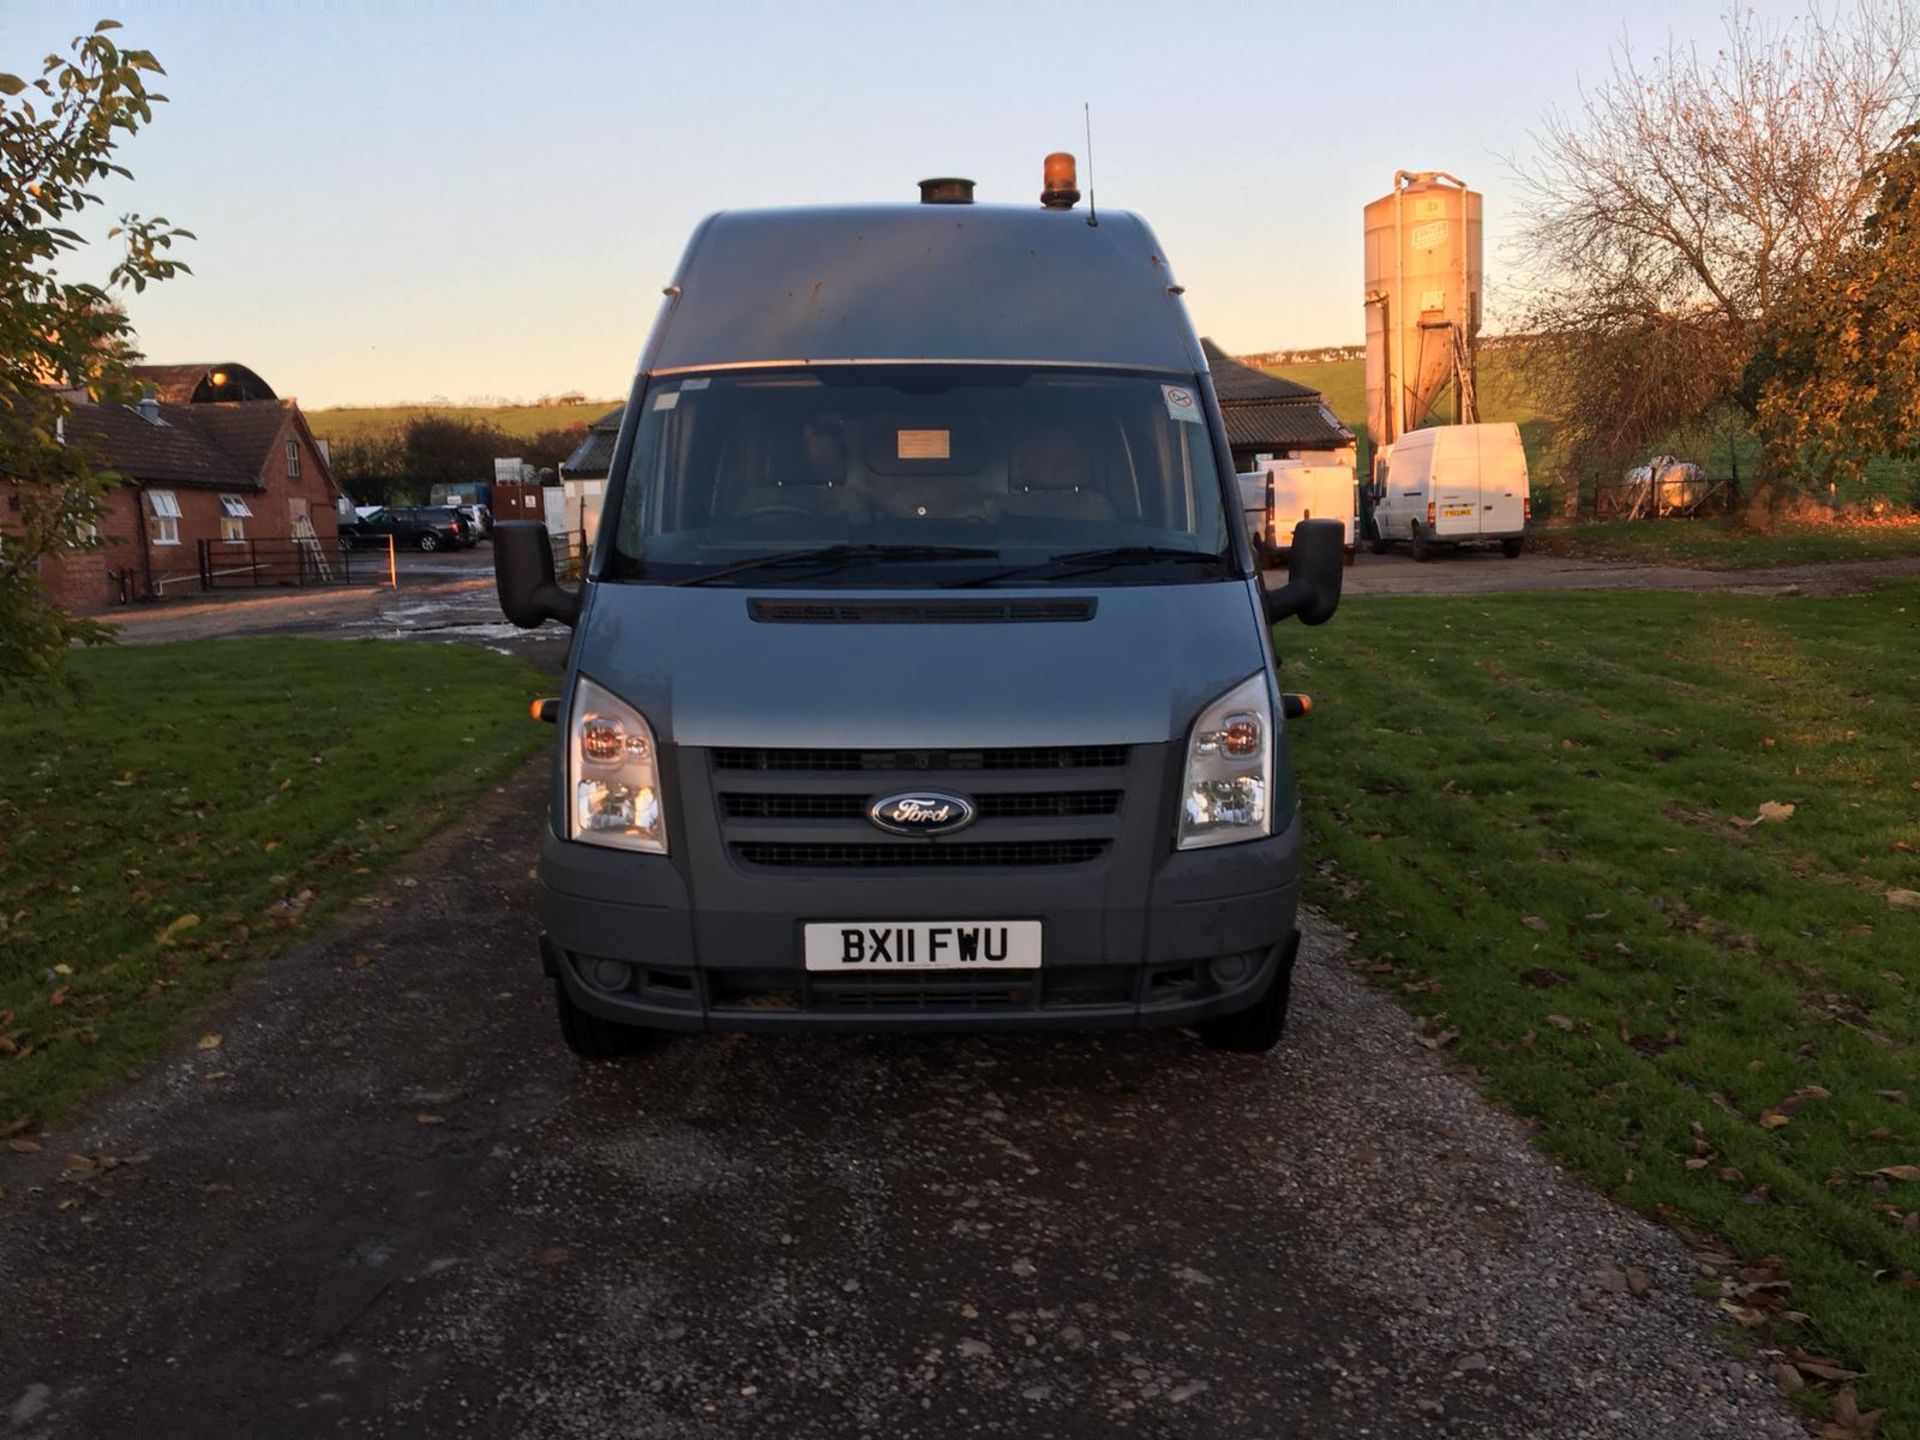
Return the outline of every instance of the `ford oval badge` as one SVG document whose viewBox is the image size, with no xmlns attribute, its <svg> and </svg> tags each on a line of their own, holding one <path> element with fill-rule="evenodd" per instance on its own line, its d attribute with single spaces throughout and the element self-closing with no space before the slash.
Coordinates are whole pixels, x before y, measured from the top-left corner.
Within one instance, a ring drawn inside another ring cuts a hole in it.
<svg viewBox="0 0 1920 1440">
<path fill-rule="evenodd" d="M 946 792 L 920 791 L 891 795 L 877 800 L 869 807 L 868 815 L 873 824 L 884 830 L 904 835 L 929 836 L 947 833 L 963 828 L 976 818 L 976 806 L 966 798 Z"/>
</svg>

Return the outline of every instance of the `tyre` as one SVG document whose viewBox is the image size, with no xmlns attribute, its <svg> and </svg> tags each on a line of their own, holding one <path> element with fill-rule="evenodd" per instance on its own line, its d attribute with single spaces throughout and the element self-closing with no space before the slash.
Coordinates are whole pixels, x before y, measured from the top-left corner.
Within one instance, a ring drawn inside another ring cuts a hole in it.
<svg viewBox="0 0 1920 1440">
<path fill-rule="evenodd" d="M 427 553 L 437 551 L 440 547 L 440 541 L 438 535 L 430 530 L 423 530 L 418 538 L 417 544 L 420 551 Z"/>
<path fill-rule="evenodd" d="M 1267 989 L 1251 1007 L 1234 1014 L 1200 1022 L 1195 1028 L 1203 1044 L 1213 1049 L 1237 1053 L 1266 1053 L 1275 1047 L 1284 1034 L 1290 999 L 1291 984 L 1299 939 L 1297 932 L 1288 939 Z"/>
<path fill-rule="evenodd" d="M 1368 544 L 1369 552 L 1374 555 L 1382 555 L 1388 552 L 1388 540 L 1376 532 L 1369 537 Z"/>
<path fill-rule="evenodd" d="M 1414 561 L 1424 563 L 1432 559 L 1434 551 L 1432 546 L 1416 526 L 1412 532 L 1410 544 L 1410 551 Z"/>
<path fill-rule="evenodd" d="M 1357 546 L 1348 546 L 1343 549 L 1342 556 L 1342 566 L 1350 567 L 1355 564 L 1357 552 Z"/>
<path fill-rule="evenodd" d="M 1501 542 L 1501 552 L 1507 559 L 1517 558 L 1523 553 L 1524 543 L 1524 538 L 1508 538 Z"/>
<path fill-rule="evenodd" d="M 663 1045 L 666 1037 L 660 1032 L 609 1021 L 578 1007 L 567 993 L 563 982 L 555 981 L 555 991 L 559 1024 L 565 1045 L 578 1058 L 595 1061 L 620 1059 L 646 1053 Z"/>
</svg>

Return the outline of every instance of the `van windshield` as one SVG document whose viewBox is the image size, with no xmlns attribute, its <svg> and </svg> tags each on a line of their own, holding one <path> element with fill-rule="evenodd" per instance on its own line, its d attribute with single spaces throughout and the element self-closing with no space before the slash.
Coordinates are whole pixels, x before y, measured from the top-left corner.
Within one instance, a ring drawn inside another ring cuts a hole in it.
<svg viewBox="0 0 1920 1440">
<path fill-rule="evenodd" d="M 1220 477 L 1196 386 L 1159 377 L 1056 369 L 906 364 L 733 371 L 658 379 L 644 390 L 642 416 L 619 489 L 605 578 L 693 584 L 906 586 L 1083 583 L 1096 572 L 1102 584 L 1183 583 L 1223 578 L 1232 572 Z"/>
</svg>

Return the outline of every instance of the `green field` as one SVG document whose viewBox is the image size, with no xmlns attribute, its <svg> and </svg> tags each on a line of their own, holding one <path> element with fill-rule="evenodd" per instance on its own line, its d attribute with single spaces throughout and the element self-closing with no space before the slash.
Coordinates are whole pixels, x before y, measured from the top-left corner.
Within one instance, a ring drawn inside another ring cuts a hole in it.
<svg viewBox="0 0 1920 1440">
<path fill-rule="evenodd" d="M 1703 1279 L 1740 1347 L 1801 1345 L 1858 1369 L 1861 1407 L 1888 1407 L 1884 1437 L 1920 1438 L 1920 893 L 1920 583 L 1900 583 L 1860 597 L 1821 599 L 1625 592 L 1349 600 L 1326 631 L 1278 630 L 1286 682 L 1316 696 L 1313 718 L 1290 728 L 1316 860 L 1310 895 L 1355 934 L 1352 961 L 1421 1016 L 1423 1036 L 1519 1113 L 1537 1120 L 1539 1143 L 1622 1204 L 1727 1240 L 1754 1268 Z"/>
<path fill-rule="evenodd" d="M 379 874 L 543 742 L 524 707 L 541 682 L 524 663 L 472 646 L 277 638 L 99 649 L 68 657 L 77 695 L 18 695 L 0 702 L 0 744 L 11 759 L 0 768 L 0 1159 L 94 1090 L 154 1056 L 247 969 L 374 884 Z"/>
<path fill-rule="evenodd" d="M 1920 516 L 1856 523 L 1781 523 L 1762 533 L 1724 519 L 1603 522 L 1539 531 L 1529 539 L 1530 547 L 1542 553 L 1719 570 L 1732 570 L 1920 557 Z"/>
<path fill-rule="evenodd" d="M 527 438 L 547 431 L 588 425 L 622 402 L 612 399 L 567 406 L 463 407 L 409 406 L 322 409 L 302 412 L 316 436 L 334 443 L 399 431 L 409 419 L 429 415 L 445 415 L 491 425 L 514 437 Z"/>
</svg>

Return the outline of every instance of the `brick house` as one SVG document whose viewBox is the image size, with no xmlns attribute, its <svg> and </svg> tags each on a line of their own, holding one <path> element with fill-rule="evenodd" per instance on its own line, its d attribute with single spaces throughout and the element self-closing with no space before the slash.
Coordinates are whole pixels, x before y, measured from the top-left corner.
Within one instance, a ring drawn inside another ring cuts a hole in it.
<svg viewBox="0 0 1920 1440">
<path fill-rule="evenodd" d="M 65 427 L 66 443 L 89 447 L 101 465 L 125 479 L 104 496 L 98 546 L 43 559 L 40 576 L 57 602 L 80 613 L 134 600 L 177 596 L 198 591 L 203 547 L 212 569 L 269 584 L 286 583 L 300 567 L 293 541 L 310 524 L 316 552 L 331 562 L 338 556 L 337 507 L 341 493 L 298 407 L 265 391 L 268 398 L 164 401 L 149 397 L 134 405 L 77 403 Z M 222 386 L 199 385 L 202 394 L 237 390 L 224 377 L 242 371 L 256 391 L 266 389 L 251 372 L 233 367 L 151 367 L 173 371 L 197 370 L 222 377 Z M 6 481 L 0 479 L 0 533 L 19 502 Z"/>
</svg>

